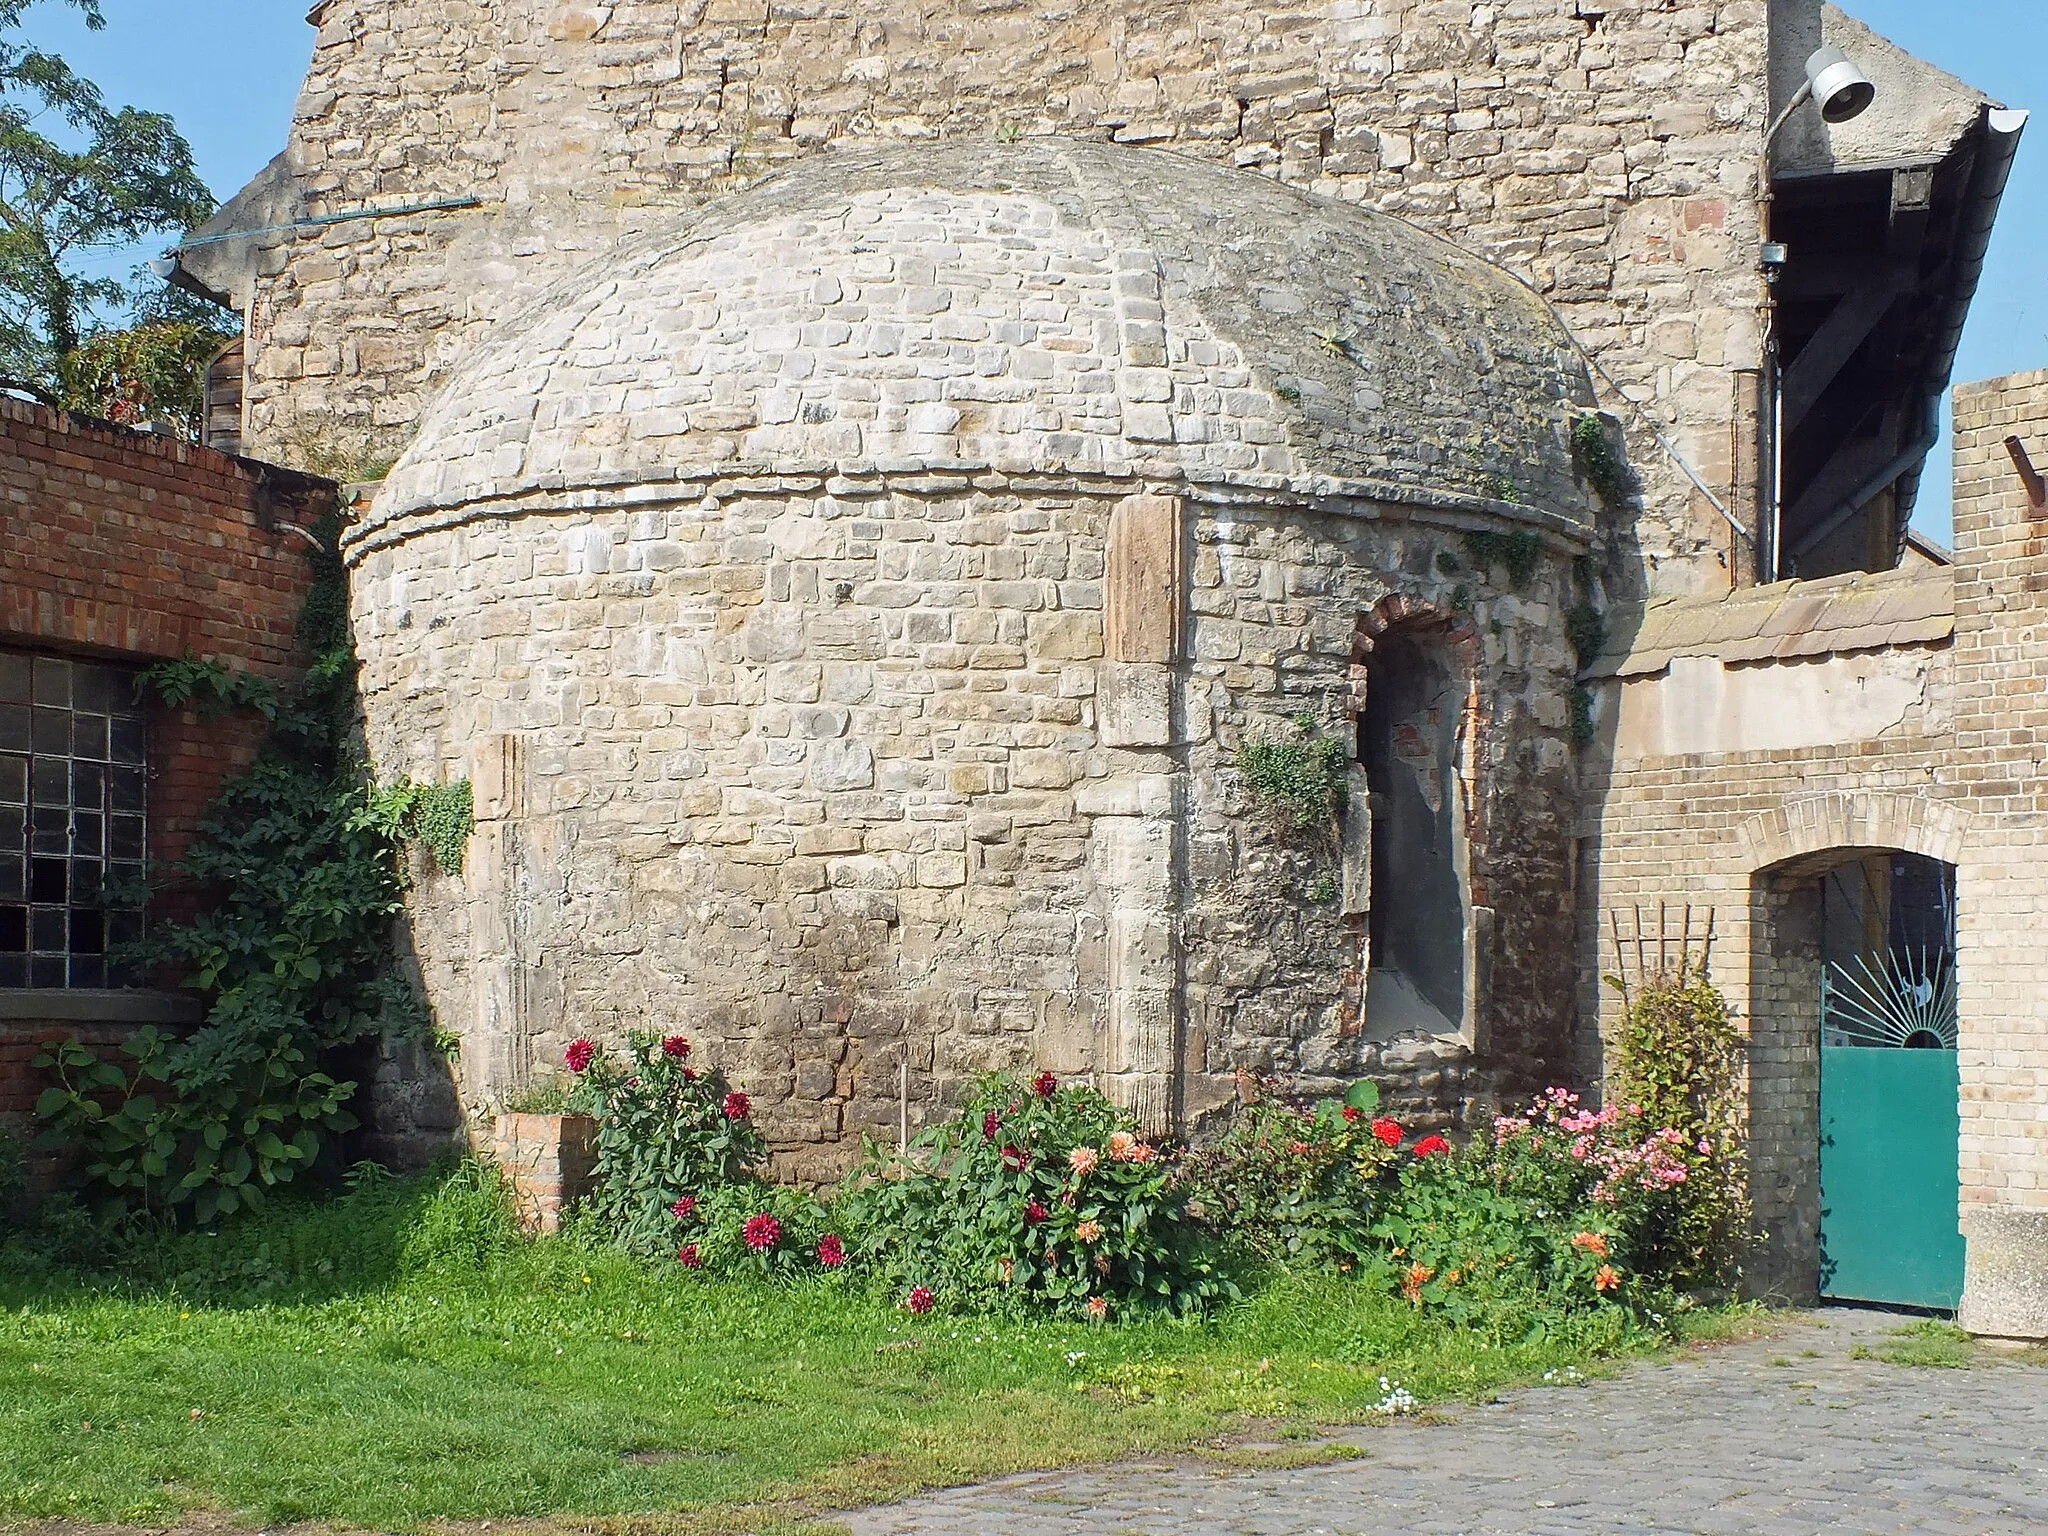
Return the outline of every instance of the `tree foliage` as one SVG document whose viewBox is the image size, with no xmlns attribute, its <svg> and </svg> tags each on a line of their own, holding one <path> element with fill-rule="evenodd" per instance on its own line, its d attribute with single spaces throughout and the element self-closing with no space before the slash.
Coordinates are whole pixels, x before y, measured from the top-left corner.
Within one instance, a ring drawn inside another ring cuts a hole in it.
<svg viewBox="0 0 2048 1536">
<path fill-rule="evenodd" d="M 97 87 L 57 57 L 18 35 L 33 0 L 0 0 L 0 381 L 48 403 L 136 421 L 166 417 L 191 433 L 196 416 L 191 395 L 204 361 L 230 331 L 184 312 L 181 299 L 139 293 L 136 281 L 87 271 L 87 256 L 201 222 L 213 212 L 214 199 L 195 169 L 191 148 L 166 114 L 108 106 Z M 110 340 L 139 298 L 163 313 L 145 313 L 124 341 Z M 105 25 L 96 0 L 66 0 L 94 30 Z"/>
</svg>

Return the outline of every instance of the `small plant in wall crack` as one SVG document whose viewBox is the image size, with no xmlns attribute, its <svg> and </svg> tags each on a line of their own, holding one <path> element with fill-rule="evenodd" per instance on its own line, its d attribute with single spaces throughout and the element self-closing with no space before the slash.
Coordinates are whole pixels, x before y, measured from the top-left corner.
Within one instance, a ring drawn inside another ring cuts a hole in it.
<svg viewBox="0 0 2048 1536">
<path fill-rule="evenodd" d="M 1586 413 L 1575 418 L 1570 429 L 1571 452 L 1576 468 L 1610 512 L 1623 509 L 1637 489 L 1635 477 L 1612 443 L 1607 425 L 1598 414 Z"/>
<path fill-rule="evenodd" d="M 1236 754 L 1235 767 L 1265 814 L 1282 828 L 1293 831 L 1327 829 L 1345 805 L 1347 752 L 1343 741 L 1319 733 L 1314 717 L 1304 712 L 1293 718 L 1293 733 L 1243 740 Z"/>
</svg>

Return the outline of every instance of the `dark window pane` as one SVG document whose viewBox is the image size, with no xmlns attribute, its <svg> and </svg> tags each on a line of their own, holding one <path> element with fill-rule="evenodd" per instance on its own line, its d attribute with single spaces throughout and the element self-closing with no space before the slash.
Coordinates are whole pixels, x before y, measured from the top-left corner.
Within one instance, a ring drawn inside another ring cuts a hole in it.
<svg viewBox="0 0 2048 1536">
<path fill-rule="evenodd" d="M 112 810 L 140 813 L 144 810 L 146 789 L 146 771 L 139 768 L 114 768 L 109 775 L 109 803 Z"/>
<path fill-rule="evenodd" d="M 32 711 L 31 748 L 36 753 L 63 755 L 69 752 L 71 715 L 65 710 L 39 706 Z"/>
<path fill-rule="evenodd" d="M 97 906 L 103 904 L 101 892 L 102 866 L 98 860 L 74 858 L 71 862 L 70 900 L 75 904 L 89 904 Z"/>
<path fill-rule="evenodd" d="M 26 864 L 24 858 L 16 853 L 0 854 L 0 900 L 22 901 L 26 899 L 25 880 Z"/>
<path fill-rule="evenodd" d="M 60 658 L 38 656 L 33 658 L 33 694 L 35 703 L 69 708 L 72 700 L 71 689 L 72 664 Z"/>
<path fill-rule="evenodd" d="M 23 850 L 26 824 L 26 811 L 18 805 L 0 805 L 0 854 L 18 854 Z"/>
<path fill-rule="evenodd" d="M 126 674 L 108 667 L 79 664 L 74 666 L 74 707 L 101 713 L 110 713 L 133 704 L 133 683 Z"/>
<path fill-rule="evenodd" d="M 74 950 L 70 968 L 70 987 L 100 988 L 107 984 L 106 963 L 99 955 L 83 955 Z"/>
<path fill-rule="evenodd" d="M 0 704 L 0 749 L 22 752 L 28 751 L 30 741 L 29 707 L 21 704 Z"/>
<path fill-rule="evenodd" d="M 30 695 L 30 658 L 20 653 L 0 652 L 0 702 L 27 703 Z"/>
<path fill-rule="evenodd" d="M 103 759 L 107 756 L 108 720 L 103 715 L 79 714 L 73 717 L 73 755 L 80 758 Z"/>
<path fill-rule="evenodd" d="M 25 955 L 0 952 L 0 988 L 25 988 L 27 984 L 27 961 Z"/>
<path fill-rule="evenodd" d="M 62 856 L 69 852 L 69 837 L 70 815 L 64 807 L 37 808 L 32 814 L 32 852 Z"/>
<path fill-rule="evenodd" d="M 61 904 L 67 900 L 68 884 L 68 863 L 65 859 L 36 857 L 31 860 L 29 900 L 35 903 Z"/>
<path fill-rule="evenodd" d="M 138 764 L 145 762 L 145 731 L 141 718 L 115 716 L 112 722 L 110 736 L 111 756 L 115 762 Z"/>
<path fill-rule="evenodd" d="M 105 945 L 104 919 L 100 911 L 85 909 L 73 909 L 70 915 L 69 948 L 74 955 L 99 955 L 104 953 Z"/>
<path fill-rule="evenodd" d="M 92 811 L 100 810 L 103 806 L 106 769 L 97 763 L 74 763 L 72 769 L 73 803 L 81 809 Z"/>
<path fill-rule="evenodd" d="M 143 928 L 141 914 L 132 912 L 116 912 L 108 915 L 108 942 L 110 947 L 133 944 L 141 940 Z"/>
<path fill-rule="evenodd" d="M 18 906 L 0 906 L 0 953 L 20 953 L 26 951 L 28 928 L 26 907 Z"/>
<path fill-rule="evenodd" d="M 140 862 L 117 862 L 107 865 L 107 880 L 109 885 L 119 889 L 131 887 L 139 888 L 143 879 L 144 865 Z"/>
<path fill-rule="evenodd" d="M 144 856 L 144 823 L 142 817 L 117 815 L 109 818 L 107 856 L 116 859 L 139 860 Z"/>
<path fill-rule="evenodd" d="M 69 807 L 71 802 L 70 785 L 70 765 L 64 758 L 33 759 L 31 779 L 32 803 L 39 807 Z"/>
<path fill-rule="evenodd" d="M 31 907 L 30 912 L 30 947 L 33 952 L 62 954 L 65 948 L 68 928 L 68 909 L 61 907 Z"/>
<path fill-rule="evenodd" d="M 0 803 L 25 804 L 26 798 L 28 758 L 12 756 L 0 756 Z"/>
<path fill-rule="evenodd" d="M 102 839 L 104 818 L 97 813 L 77 812 L 72 821 L 71 850 L 74 855 L 93 857 L 103 853 Z"/>
<path fill-rule="evenodd" d="M 60 988 L 66 985 L 67 961 L 62 954 L 50 956 L 32 956 L 29 965 L 29 986 L 36 988 Z"/>
</svg>

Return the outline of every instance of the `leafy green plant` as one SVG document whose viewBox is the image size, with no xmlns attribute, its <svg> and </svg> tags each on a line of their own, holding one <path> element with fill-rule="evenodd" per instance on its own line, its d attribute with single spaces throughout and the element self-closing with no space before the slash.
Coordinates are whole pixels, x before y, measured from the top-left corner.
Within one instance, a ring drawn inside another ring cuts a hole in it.
<svg viewBox="0 0 2048 1536">
<path fill-rule="evenodd" d="M 1511 587 L 1518 590 L 1524 586 L 1536 568 L 1542 552 L 1542 540 L 1536 532 L 1524 529 L 1506 533 L 1470 532 L 1461 536 L 1473 564 L 1483 571 L 1497 564 L 1505 570 Z"/>
<path fill-rule="evenodd" d="M 874 1149 L 838 1203 L 855 1260 L 916 1309 L 919 1302 L 1013 1313 L 1047 1309 L 1097 1321 L 1137 1307 L 1193 1314 L 1236 1291 L 1222 1274 L 1216 1248 L 1187 1216 L 1185 1192 L 1174 1185 L 1165 1156 L 1137 1135 L 1134 1119 L 1092 1089 L 1061 1088 L 1050 1072 L 1031 1080 L 997 1074 L 981 1079 L 960 1116 L 922 1133 L 900 1157 Z"/>
<path fill-rule="evenodd" d="M 314 1069 L 288 1032 L 274 1037 L 260 1027 L 251 1038 L 211 1039 L 212 1057 L 197 1070 L 179 1041 L 153 1028 L 144 1028 L 123 1046 L 135 1064 L 128 1070 L 70 1041 L 44 1049 L 36 1061 L 58 1080 L 39 1097 L 37 1111 L 57 1137 L 88 1149 L 85 1172 L 94 1182 L 151 1208 L 189 1204 L 202 1223 L 260 1201 L 263 1192 L 309 1167 L 321 1148 L 321 1133 L 346 1131 L 358 1122 L 344 1107 L 354 1088 Z"/>
<path fill-rule="evenodd" d="M 346 1107 L 355 1089 L 330 1071 L 334 1051 L 379 1030 L 424 1031 L 426 1021 L 394 963 L 390 927 L 403 902 L 405 841 L 432 836 L 442 868 L 457 825 L 467 823 L 467 792 L 373 791 L 355 734 L 355 667 L 347 633 L 345 580 L 333 545 L 340 519 L 331 513 L 316 533 L 321 542 L 298 632 L 307 670 L 290 690 L 189 657 L 145 671 L 141 682 L 169 704 L 251 708 L 271 724 L 254 766 L 228 782 L 204 815 L 183 861 L 169 876 L 201 899 L 196 918 L 154 928 L 127 958 L 150 967 L 172 966 L 208 1002 L 204 1024 L 184 1039 L 146 1031 L 129 1042 L 127 1066 L 71 1040 L 45 1048 L 37 1063 L 58 1076 L 38 1104 L 47 1143 L 75 1146 L 89 1179 L 115 1203 L 207 1221 L 250 1207 L 315 1164 L 330 1136 L 356 1123 Z"/>
<path fill-rule="evenodd" d="M 1580 684 L 1574 687 L 1569 699 L 1571 736 L 1575 744 L 1580 747 L 1588 746 L 1598 736 L 1594 709 L 1595 697 L 1590 687 Z"/>
<path fill-rule="evenodd" d="M 1309 1109 L 1292 1106 L 1275 1096 L 1269 1084 L 1253 1084 L 1251 1097 L 1217 1143 L 1189 1150 L 1176 1161 L 1176 1182 L 1188 1197 L 1188 1213 L 1233 1246 L 1271 1262 L 1352 1267 L 1372 1251 L 1369 1229 L 1375 1179 L 1397 1158 L 1395 1148 L 1373 1132 L 1380 1097 L 1376 1084 L 1360 1081 L 1341 1099 L 1324 1099 Z"/>
<path fill-rule="evenodd" d="M 473 831 L 473 791 L 468 779 L 441 786 L 419 784 L 402 778 L 388 786 L 370 791 L 369 809 L 388 836 L 397 841 L 419 843 L 430 851 L 437 869 L 446 874 L 461 874 L 467 842 Z"/>
<path fill-rule="evenodd" d="M 1597 414 L 1585 413 L 1574 418 L 1570 430 L 1570 446 L 1574 462 L 1578 470 L 1610 511 L 1622 510 L 1637 488 L 1635 477 L 1613 447 L 1606 426 Z"/>
<path fill-rule="evenodd" d="M 685 1265 L 719 1277 L 752 1274 L 786 1277 L 820 1273 L 844 1277 L 848 1258 L 843 1238 L 834 1230 L 831 1214 L 806 1190 L 748 1180 L 714 1185 L 686 1216 L 675 1218 L 678 1257 Z"/>
<path fill-rule="evenodd" d="M 1305 713 L 1294 717 L 1295 735 L 1247 739 L 1238 748 L 1234 766 L 1271 820 L 1288 830 L 1327 829 L 1346 803 L 1346 753 L 1344 743 L 1333 737 L 1318 735 L 1313 717 Z"/>
<path fill-rule="evenodd" d="M 597 1120 L 595 1187 L 576 1216 L 581 1229 L 600 1240 L 644 1256 L 672 1256 L 678 1252 L 679 1205 L 700 1203 L 721 1186 L 747 1182 L 766 1157 L 766 1145 L 752 1120 L 748 1096 L 734 1091 L 721 1075 L 690 1066 L 690 1044 L 685 1036 L 631 1032 L 625 1053 L 615 1056 L 580 1038 L 569 1046 L 567 1064 L 580 1078 L 571 1102 Z"/>
<path fill-rule="evenodd" d="M 1686 1196 L 1659 1237 L 1665 1249 L 1649 1261 L 1686 1283 L 1716 1285 L 1731 1279 L 1751 1220 L 1742 1169 L 1743 1127 L 1742 1083 L 1747 1042 L 1724 996 L 1703 974 L 1689 972 L 1648 979 L 1628 995 L 1626 1011 L 1612 1045 L 1614 1066 L 1607 1092 L 1612 1102 L 1639 1108 L 1647 1126 L 1674 1135 L 1687 1169 Z"/>
<path fill-rule="evenodd" d="M 508 1114 L 566 1115 L 580 1112 L 575 1083 L 551 1076 L 505 1092 L 499 1097 L 496 1107 L 498 1112 Z"/>
</svg>

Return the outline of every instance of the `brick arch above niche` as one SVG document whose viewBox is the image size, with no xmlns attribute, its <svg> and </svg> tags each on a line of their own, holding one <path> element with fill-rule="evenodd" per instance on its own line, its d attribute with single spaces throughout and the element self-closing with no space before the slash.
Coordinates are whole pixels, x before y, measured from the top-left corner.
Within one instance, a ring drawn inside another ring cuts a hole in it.
<svg viewBox="0 0 2048 1536">
<path fill-rule="evenodd" d="M 1908 791 L 1858 791 L 1788 796 L 1778 808 L 1753 814 L 1737 827 L 1737 848 L 1742 868 L 1756 873 L 1799 874 L 1803 862 L 1853 849 L 1892 849 L 1919 854 L 1951 864 L 1959 863 L 1973 816 L 1960 805 Z"/>
</svg>

